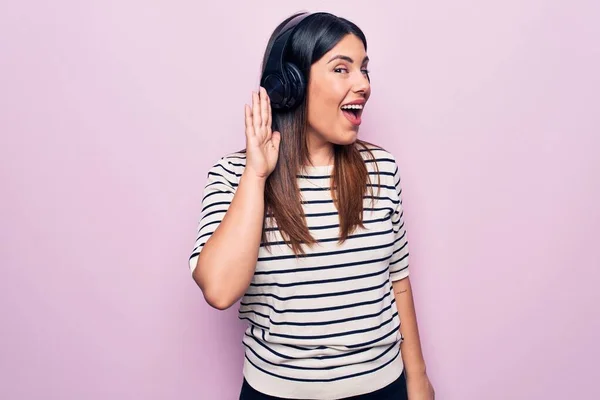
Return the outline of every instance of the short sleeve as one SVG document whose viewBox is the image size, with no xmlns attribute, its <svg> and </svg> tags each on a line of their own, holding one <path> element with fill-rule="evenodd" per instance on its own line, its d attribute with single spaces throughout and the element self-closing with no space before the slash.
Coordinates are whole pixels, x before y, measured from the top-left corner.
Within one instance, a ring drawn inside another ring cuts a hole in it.
<svg viewBox="0 0 600 400">
<path fill-rule="evenodd" d="M 235 160 L 227 157 L 223 157 L 214 165 L 209 170 L 201 204 L 201 209 L 199 221 L 197 227 L 196 238 L 194 246 L 189 258 L 189 267 L 192 274 L 196 266 L 198 258 L 204 246 L 210 237 L 216 230 L 223 219 L 232 201 L 239 183 L 241 173 L 235 171 L 239 169 L 234 163 Z"/>
<path fill-rule="evenodd" d="M 391 218 L 393 226 L 394 235 L 393 253 L 389 263 L 390 277 L 392 281 L 397 281 L 407 277 L 409 274 L 409 255 L 407 234 L 404 217 L 404 211 L 402 203 L 402 191 L 400 174 L 398 164 L 395 165 L 394 180 L 395 192 L 394 196 L 395 210 Z"/>
</svg>

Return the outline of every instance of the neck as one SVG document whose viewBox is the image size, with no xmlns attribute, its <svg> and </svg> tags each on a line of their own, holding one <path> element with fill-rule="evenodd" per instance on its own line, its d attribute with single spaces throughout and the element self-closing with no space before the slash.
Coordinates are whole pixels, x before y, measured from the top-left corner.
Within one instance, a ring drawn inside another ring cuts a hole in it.
<svg viewBox="0 0 600 400">
<path fill-rule="evenodd" d="M 307 138 L 309 161 L 313 166 L 328 166 L 334 164 L 334 147 L 332 143 L 322 139 L 318 139 L 313 135 L 309 134 Z"/>
</svg>

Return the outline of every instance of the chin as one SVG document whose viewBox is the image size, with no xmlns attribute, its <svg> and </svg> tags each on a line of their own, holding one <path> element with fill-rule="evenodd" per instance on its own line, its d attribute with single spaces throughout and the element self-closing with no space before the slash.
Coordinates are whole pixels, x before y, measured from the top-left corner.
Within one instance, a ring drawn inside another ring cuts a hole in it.
<svg viewBox="0 0 600 400">
<path fill-rule="evenodd" d="M 330 140 L 330 143 L 337 145 L 343 146 L 350 145 L 356 142 L 357 139 L 355 137 L 354 139 L 348 140 Z"/>
<path fill-rule="evenodd" d="M 339 140 L 333 142 L 339 145 L 349 145 L 355 143 L 358 138 L 358 132 L 356 131 L 351 131 L 349 132 L 344 134 L 337 138 L 335 138 Z"/>
<path fill-rule="evenodd" d="M 329 136 L 329 135 L 323 137 L 329 142 L 336 145 L 350 145 L 356 142 L 358 138 L 358 130 L 351 130 L 345 129 L 337 131 L 334 135 Z"/>
</svg>

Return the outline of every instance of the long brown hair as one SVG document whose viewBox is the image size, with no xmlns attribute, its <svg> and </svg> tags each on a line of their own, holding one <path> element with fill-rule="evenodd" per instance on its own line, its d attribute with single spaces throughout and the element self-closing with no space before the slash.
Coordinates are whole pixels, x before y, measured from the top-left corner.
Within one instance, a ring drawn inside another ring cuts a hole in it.
<svg viewBox="0 0 600 400">
<path fill-rule="evenodd" d="M 273 171 L 267 179 L 265 189 L 265 215 L 262 234 L 262 245 L 268 249 L 273 242 L 268 242 L 267 231 L 269 217 L 273 218 L 284 240 L 296 255 L 305 254 L 302 244 L 311 246 L 317 242 L 309 232 L 303 210 L 297 176 L 303 165 L 308 165 L 309 157 L 306 131 L 307 121 L 307 95 L 303 102 L 293 110 L 288 112 L 278 112 L 273 110 L 272 129 L 281 132 L 281 139 L 278 161 Z M 333 200 L 339 215 L 340 234 L 339 243 L 343 243 L 357 227 L 363 228 L 363 199 L 368 189 L 373 197 L 373 185 L 369 185 L 370 179 L 361 150 L 366 151 L 371 159 L 376 159 L 370 149 L 378 146 L 362 140 L 358 140 L 350 145 L 334 145 L 334 163 L 330 188 Z M 365 36 L 358 26 L 343 18 L 324 12 L 311 14 L 298 27 L 291 39 L 285 59 L 295 63 L 303 73 L 308 83 L 311 65 L 318 60 L 348 34 L 353 34 L 360 38 L 366 50 L 367 44 Z M 267 45 L 262 65 L 263 71 L 272 43 L 281 29 L 295 14 L 283 21 L 274 31 Z"/>
</svg>

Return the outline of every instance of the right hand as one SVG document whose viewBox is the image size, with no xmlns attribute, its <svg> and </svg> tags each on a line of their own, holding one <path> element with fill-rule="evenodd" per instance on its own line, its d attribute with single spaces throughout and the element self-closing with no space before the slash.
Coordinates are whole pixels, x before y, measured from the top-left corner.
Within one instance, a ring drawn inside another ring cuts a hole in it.
<svg viewBox="0 0 600 400">
<path fill-rule="evenodd" d="M 252 91 L 252 107 L 245 105 L 245 123 L 246 145 L 246 171 L 251 172 L 260 178 L 265 179 L 269 176 L 274 169 L 278 159 L 281 136 L 279 132 L 271 130 L 272 117 L 270 99 L 264 88 L 260 87 L 259 93 Z"/>
</svg>

